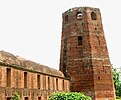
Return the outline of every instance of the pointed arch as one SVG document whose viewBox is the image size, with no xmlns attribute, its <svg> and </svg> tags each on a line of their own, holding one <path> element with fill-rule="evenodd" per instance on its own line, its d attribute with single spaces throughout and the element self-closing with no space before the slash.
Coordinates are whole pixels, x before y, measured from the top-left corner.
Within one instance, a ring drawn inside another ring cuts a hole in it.
<svg viewBox="0 0 121 100">
<path fill-rule="evenodd" d="M 97 20 L 97 16 L 95 12 L 91 12 L 91 19 L 93 20 Z"/>
</svg>

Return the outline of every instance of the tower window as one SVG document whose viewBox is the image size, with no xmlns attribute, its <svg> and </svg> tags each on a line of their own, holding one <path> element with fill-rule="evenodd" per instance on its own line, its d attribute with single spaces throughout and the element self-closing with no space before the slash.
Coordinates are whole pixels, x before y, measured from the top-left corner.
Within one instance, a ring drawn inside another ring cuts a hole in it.
<svg viewBox="0 0 121 100">
<path fill-rule="evenodd" d="M 41 97 L 38 97 L 38 100 L 41 100 Z"/>
<path fill-rule="evenodd" d="M 25 97 L 24 100 L 28 100 L 28 97 Z"/>
<path fill-rule="evenodd" d="M 67 24 L 68 20 L 68 15 L 66 15 L 65 17 L 65 21 Z"/>
<path fill-rule="evenodd" d="M 64 82 L 65 84 L 64 79 L 62 84 L 63 90 L 65 89 L 65 85 Z"/>
<path fill-rule="evenodd" d="M 99 80 L 102 78 L 98 77 Z"/>
<path fill-rule="evenodd" d="M 50 90 L 50 77 L 48 77 L 48 90 Z"/>
<path fill-rule="evenodd" d="M 37 86 L 39 90 L 40 88 L 40 75 L 37 75 Z"/>
<path fill-rule="evenodd" d="M 11 69 L 7 68 L 7 81 L 6 79 L 7 83 L 6 81 L 8 87 L 12 86 L 11 85 Z"/>
<path fill-rule="evenodd" d="M 97 20 L 97 17 L 95 13 L 93 12 L 91 12 L 91 19 L 93 20 Z"/>
<path fill-rule="evenodd" d="M 56 79 L 56 90 L 58 90 L 58 79 Z"/>
<path fill-rule="evenodd" d="M 79 20 L 82 19 L 82 12 L 78 12 L 76 16 L 78 20 L 79 18 Z"/>
<path fill-rule="evenodd" d="M 24 72 L 24 88 L 27 88 L 27 72 Z"/>
<path fill-rule="evenodd" d="M 82 36 L 78 36 L 78 44 L 79 46 L 82 45 Z"/>
</svg>

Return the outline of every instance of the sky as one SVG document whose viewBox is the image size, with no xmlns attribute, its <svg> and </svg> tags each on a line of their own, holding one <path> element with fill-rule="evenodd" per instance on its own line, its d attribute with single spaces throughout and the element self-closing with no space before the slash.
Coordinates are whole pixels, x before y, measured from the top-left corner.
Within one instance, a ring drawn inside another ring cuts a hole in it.
<svg viewBox="0 0 121 100">
<path fill-rule="evenodd" d="M 76 7 L 81 7 L 86 6 L 99 8 L 101 12 L 102 18 L 103 27 L 107 44 L 108 49 L 111 62 L 115 68 L 117 68 L 121 67 L 121 36 L 121 13 L 120 8 L 121 10 L 120 0 L 0 0 L 0 50 L 5 50 L 3 51 L 9 52 L 15 55 L 18 55 L 28 60 L 31 60 L 44 65 L 57 69 L 59 69 L 60 47 L 61 43 L 62 21 L 62 13 L 71 8 Z"/>
</svg>

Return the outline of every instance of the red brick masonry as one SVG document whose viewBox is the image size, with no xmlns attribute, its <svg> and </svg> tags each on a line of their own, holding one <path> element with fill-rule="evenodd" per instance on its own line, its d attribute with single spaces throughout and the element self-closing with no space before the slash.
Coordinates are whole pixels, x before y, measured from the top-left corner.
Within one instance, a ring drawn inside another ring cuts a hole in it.
<svg viewBox="0 0 121 100">
<path fill-rule="evenodd" d="M 115 96 L 113 82 L 111 69 L 111 65 L 108 52 L 105 38 L 102 24 L 101 15 L 101 14 L 98 8 L 84 7 L 78 7 L 70 9 L 69 10 L 63 13 L 63 21 L 62 30 L 61 45 L 60 64 L 60 69 L 64 74 L 67 78 L 70 78 L 71 87 L 71 91 L 80 91 L 84 92 L 88 95 L 90 95 L 93 99 L 94 100 L 114 100 Z"/>
</svg>

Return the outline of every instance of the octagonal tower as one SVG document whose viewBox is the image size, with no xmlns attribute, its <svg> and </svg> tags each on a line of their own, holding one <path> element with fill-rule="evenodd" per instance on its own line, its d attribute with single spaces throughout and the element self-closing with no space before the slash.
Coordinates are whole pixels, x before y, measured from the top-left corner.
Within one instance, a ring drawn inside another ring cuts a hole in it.
<svg viewBox="0 0 121 100">
<path fill-rule="evenodd" d="M 78 7 L 70 9 L 69 10 L 63 13 L 63 19 L 61 43 L 60 65 L 60 70 L 64 73 L 65 77 L 70 78 L 71 85 L 70 86 L 71 91 L 83 92 L 90 96 L 95 100 L 111 100 L 115 99 L 115 95 L 113 81 L 112 76 L 111 65 L 108 52 L 105 38 L 102 23 L 101 16 L 100 12 L 98 8 L 84 7 Z"/>
</svg>

